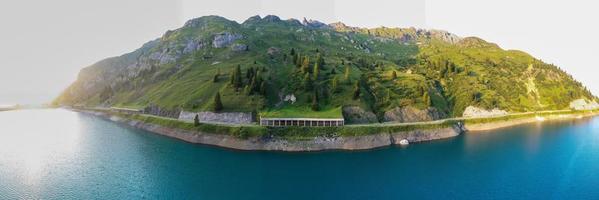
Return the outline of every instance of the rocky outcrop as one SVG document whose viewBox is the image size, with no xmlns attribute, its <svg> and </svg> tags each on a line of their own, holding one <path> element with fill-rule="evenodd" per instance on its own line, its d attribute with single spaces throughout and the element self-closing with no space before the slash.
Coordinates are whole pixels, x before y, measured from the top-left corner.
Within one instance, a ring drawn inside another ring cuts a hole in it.
<svg viewBox="0 0 599 200">
<path fill-rule="evenodd" d="M 177 119 L 178 118 L 181 111 L 180 109 L 167 109 L 159 107 L 155 105 L 152 105 L 145 108 L 144 109 L 144 114 L 154 115 L 157 116 L 171 118 Z"/>
<path fill-rule="evenodd" d="M 193 112 L 181 111 L 177 119 L 188 122 L 193 122 L 196 115 L 197 115 L 200 122 L 222 123 L 239 124 L 250 124 L 255 121 L 252 113 L 236 112 L 215 113 L 213 112 Z"/>
<path fill-rule="evenodd" d="M 360 124 L 375 123 L 379 122 L 375 114 L 369 111 L 366 111 L 361 108 L 357 106 L 345 106 L 347 107 L 343 107 L 342 112 L 345 119 L 346 123 L 351 124 Z"/>
<path fill-rule="evenodd" d="M 280 51 L 280 49 L 276 47 L 270 47 L 269 49 L 268 47 L 267 53 L 268 55 L 273 56 L 279 53 Z"/>
<path fill-rule="evenodd" d="M 237 51 L 237 52 L 241 51 L 245 51 L 249 50 L 248 46 L 244 44 L 234 44 L 231 46 L 231 50 L 233 51 Z"/>
<path fill-rule="evenodd" d="M 319 21 L 313 20 L 312 19 L 308 20 L 305 18 L 303 18 L 302 25 L 303 25 L 310 28 L 319 29 L 324 28 L 328 28 L 330 27 L 326 24 Z"/>
<path fill-rule="evenodd" d="M 424 110 L 420 110 L 410 106 L 400 108 L 398 107 L 388 111 L 384 115 L 384 122 L 401 122 L 403 123 L 408 122 L 412 122 L 431 121 L 441 119 L 446 117 L 446 115 L 435 108 L 430 107 Z"/>
<path fill-rule="evenodd" d="M 186 44 L 184 50 L 183 48 L 183 53 L 186 54 L 194 52 L 203 48 L 206 46 L 206 43 L 202 41 L 199 39 L 190 39 Z"/>
<path fill-rule="evenodd" d="M 222 48 L 226 47 L 230 45 L 234 42 L 242 38 L 243 38 L 243 36 L 239 34 L 234 34 L 227 32 L 223 32 L 225 33 L 216 34 L 212 42 L 212 46 L 215 48 Z"/>
<path fill-rule="evenodd" d="M 453 126 L 444 128 L 432 129 L 428 129 L 408 131 L 401 132 L 391 133 L 392 143 L 395 144 L 399 144 L 404 139 L 411 143 L 427 141 L 440 139 L 453 137 L 457 136 L 465 131 L 463 124 L 458 124 Z"/>
<path fill-rule="evenodd" d="M 569 107 L 574 110 L 592 110 L 599 109 L 599 104 L 595 101 L 588 101 L 584 99 L 578 99 L 571 102 L 570 103 Z"/>
<path fill-rule="evenodd" d="M 450 33 L 446 31 L 438 30 L 430 30 L 429 29 L 428 34 L 431 38 L 436 38 L 449 43 L 454 44 L 455 44 L 459 42 L 463 39 L 462 38 L 454 34 Z"/>
<path fill-rule="evenodd" d="M 497 108 L 491 109 L 493 110 L 488 110 L 480 108 L 473 106 L 468 106 L 463 113 L 463 117 L 469 117 L 467 118 L 476 117 L 493 117 L 504 116 L 508 114 L 508 112 L 504 110 L 501 110 Z"/>
</svg>

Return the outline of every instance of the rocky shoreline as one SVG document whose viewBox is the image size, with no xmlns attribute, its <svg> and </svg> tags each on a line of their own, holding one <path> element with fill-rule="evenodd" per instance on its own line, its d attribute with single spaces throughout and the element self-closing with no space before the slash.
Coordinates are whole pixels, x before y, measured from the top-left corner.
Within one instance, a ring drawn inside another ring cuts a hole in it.
<svg viewBox="0 0 599 200">
<path fill-rule="evenodd" d="M 274 138 L 253 138 L 243 139 L 228 135 L 207 133 L 195 131 L 191 131 L 165 127 L 159 125 L 146 123 L 136 120 L 124 118 L 101 112 L 82 110 L 74 110 L 78 112 L 90 114 L 110 120 L 114 122 L 125 124 L 129 126 L 192 143 L 210 145 L 239 150 L 289 151 L 289 152 L 312 151 L 335 150 L 363 150 L 395 145 L 399 145 L 401 140 L 405 139 L 410 142 L 420 142 L 440 139 L 454 137 L 464 132 L 463 126 L 459 126 L 435 129 L 419 130 L 391 133 L 383 133 L 363 136 L 347 137 L 316 137 L 312 140 L 289 140 Z"/>
<path fill-rule="evenodd" d="M 578 114 L 547 116 L 541 120 L 534 118 L 525 118 L 506 121 L 476 124 L 458 125 L 442 128 L 406 131 L 391 133 L 383 133 L 370 135 L 349 137 L 344 136 L 334 137 L 316 137 L 311 140 L 288 140 L 277 138 L 267 138 L 263 137 L 243 139 L 229 135 L 217 134 L 171 128 L 116 116 L 101 112 L 82 110 L 76 110 L 74 111 L 90 114 L 116 122 L 126 124 L 130 126 L 158 134 L 182 140 L 190 143 L 210 145 L 239 150 L 287 151 L 290 152 L 313 151 L 334 150 L 363 150 L 395 145 L 400 145 L 400 141 L 405 140 L 411 143 L 428 141 L 454 137 L 466 132 L 484 131 L 535 122 L 554 120 L 573 119 L 594 116 L 598 113 L 593 113 L 582 115 Z"/>
</svg>

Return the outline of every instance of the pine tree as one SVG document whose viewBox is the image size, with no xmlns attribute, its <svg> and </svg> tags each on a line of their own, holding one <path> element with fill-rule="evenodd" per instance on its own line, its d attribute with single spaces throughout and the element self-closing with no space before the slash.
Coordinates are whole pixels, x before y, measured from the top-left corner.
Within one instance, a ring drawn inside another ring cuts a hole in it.
<svg viewBox="0 0 599 200">
<path fill-rule="evenodd" d="M 318 96 L 316 92 L 315 92 L 313 96 L 312 95 L 312 100 L 311 109 L 314 111 L 318 111 L 319 109 Z"/>
<path fill-rule="evenodd" d="M 336 68 L 332 68 L 331 73 L 331 74 L 335 75 L 333 74 L 336 74 Z"/>
<path fill-rule="evenodd" d="M 296 53 L 295 60 L 294 62 L 297 68 L 301 68 L 301 66 L 302 58 L 300 53 Z"/>
<path fill-rule="evenodd" d="M 431 105 L 431 101 L 430 96 L 428 92 L 424 92 L 422 99 L 423 97 L 423 103 L 428 107 L 432 106 Z"/>
<path fill-rule="evenodd" d="M 235 85 L 235 78 L 236 80 L 235 75 L 235 71 L 231 71 L 229 74 L 229 85 L 230 85 L 234 87 Z"/>
<path fill-rule="evenodd" d="M 309 71 L 309 63 L 310 65 L 309 57 L 305 56 L 307 57 L 304 57 L 304 58 L 301 65 L 301 69 L 303 73 L 308 73 Z"/>
<path fill-rule="evenodd" d="M 316 63 L 318 63 L 319 66 L 324 66 L 325 64 L 324 59 L 320 53 L 317 54 Z"/>
<path fill-rule="evenodd" d="M 263 81 L 262 82 L 260 85 L 260 89 L 259 91 L 261 95 L 266 96 L 266 83 L 267 82 Z"/>
<path fill-rule="evenodd" d="M 251 67 L 247 69 L 246 72 L 246 79 L 251 80 L 252 78 L 252 67 Z"/>
<path fill-rule="evenodd" d="M 291 48 L 290 53 L 290 55 L 294 56 L 295 54 L 295 49 L 293 48 Z"/>
<path fill-rule="evenodd" d="M 360 95 L 360 89 L 359 82 L 355 82 L 357 83 L 354 86 L 354 94 L 353 96 L 354 100 L 359 99 Z"/>
<path fill-rule="evenodd" d="M 220 92 L 217 92 L 214 98 L 214 105 L 213 110 L 216 112 L 218 112 L 222 110 L 223 109 L 223 105 L 221 101 Z"/>
<path fill-rule="evenodd" d="M 217 73 L 214 75 L 213 80 L 214 83 L 218 82 L 218 81 L 220 74 L 220 69 L 217 69 Z"/>
<path fill-rule="evenodd" d="M 349 84 L 351 84 L 350 75 L 350 70 L 349 66 L 346 66 L 345 71 L 344 77 L 346 82 Z"/>
<path fill-rule="evenodd" d="M 194 126 L 196 126 L 196 127 L 200 125 L 199 117 L 197 113 L 194 118 Z"/>
<path fill-rule="evenodd" d="M 256 81 L 256 77 L 254 77 L 251 82 L 249 86 L 247 87 L 249 87 L 246 92 L 247 95 L 252 95 L 255 90 L 256 90 L 257 86 L 258 86 Z"/>
<path fill-rule="evenodd" d="M 337 93 L 339 91 L 338 84 L 338 78 L 336 77 L 334 77 L 331 83 L 331 88 L 333 93 Z"/>
<path fill-rule="evenodd" d="M 312 80 L 310 76 L 310 74 L 306 74 L 304 77 L 303 83 L 304 89 L 305 91 L 309 91 L 313 89 L 313 85 Z"/>
<path fill-rule="evenodd" d="M 392 77 L 391 75 L 392 80 L 398 79 L 397 78 L 397 74 L 395 70 L 392 71 Z"/>
<path fill-rule="evenodd" d="M 238 65 L 235 71 L 234 76 L 234 87 L 237 89 L 242 87 L 243 85 L 241 74 L 241 67 L 242 66 Z"/>
<path fill-rule="evenodd" d="M 319 76 L 320 68 L 320 66 L 317 62 L 316 64 L 315 62 L 313 72 L 314 80 L 318 80 Z"/>
</svg>

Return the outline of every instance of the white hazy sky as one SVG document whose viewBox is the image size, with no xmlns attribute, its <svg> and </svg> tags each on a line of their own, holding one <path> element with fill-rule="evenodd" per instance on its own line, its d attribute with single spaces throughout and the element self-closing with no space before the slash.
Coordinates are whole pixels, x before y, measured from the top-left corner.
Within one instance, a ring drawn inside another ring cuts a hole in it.
<svg viewBox="0 0 599 200">
<path fill-rule="evenodd" d="M 579 0 L 560 1 L 544 0 L 498 0 L 494 1 L 476 0 L 374 0 L 365 1 L 351 0 L 142 0 L 3 0 L 0 5 L 0 104 L 48 102 L 75 80 L 79 70 L 104 58 L 123 54 L 140 47 L 143 43 L 161 36 L 166 30 L 178 28 L 188 19 L 206 15 L 219 15 L 241 22 L 251 16 L 273 14 L 282 18 L 315 19 L 328 23 L 340 21 L 352 26 L 369 27 L 415 27 L 447 30 L 462 36 L 476 36 L 498 44 L 503 48 L 523 50 L 547 62 L 556 64 L 582 82 L 595 94 L 599 94 L 599 82 L 595 47 L 599 47 L 599 28 L 594 19 L 599 19 L 599 5 L 593 1 Z"/>
</svg>

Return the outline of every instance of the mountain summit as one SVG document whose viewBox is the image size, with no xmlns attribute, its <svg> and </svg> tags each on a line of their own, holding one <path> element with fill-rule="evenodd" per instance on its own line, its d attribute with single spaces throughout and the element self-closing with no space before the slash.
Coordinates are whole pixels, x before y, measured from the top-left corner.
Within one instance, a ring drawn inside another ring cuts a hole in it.
<svg viewBox="0 0 599 200">
<path fill-rule="evenodd" d="M 503 50 L 499 46 L 474 37 L 460 37 L 445 31 L 408 28 L 365 28 L 351 27 L 342 23 L 326 24 L 312 20 L 281 20 L 278 16 L 270 15 L 263 18 L 257 16 L 251 17 L 241 24 L 218 16 L 206 16 L 190 20 L 181 28 L 168 31 L 161 37 L 128 54 L 103 60 L 81 70 L 78 79 L 54 101 L 60 105 L 148 108 L 157 108 L 163 110 L 214 111 L 216 95 L 222 108 L 218 112 L 228 112 L 291 113 L 295 116 L 310 115 L 325 115 L 342 110 L 345 118 L 351 123 L 383 122 L 392 121 L 404 122 L 429 120 L 464 115 L 466 110 L 499 110 L 503 112 L 518 112 L 561 109 L 568 108 L 571 102 L 581 99 L 586 103 L 598 100 L 587 89 L 558 67 L 548 64 L 521 51 Z"/>
</svg>

